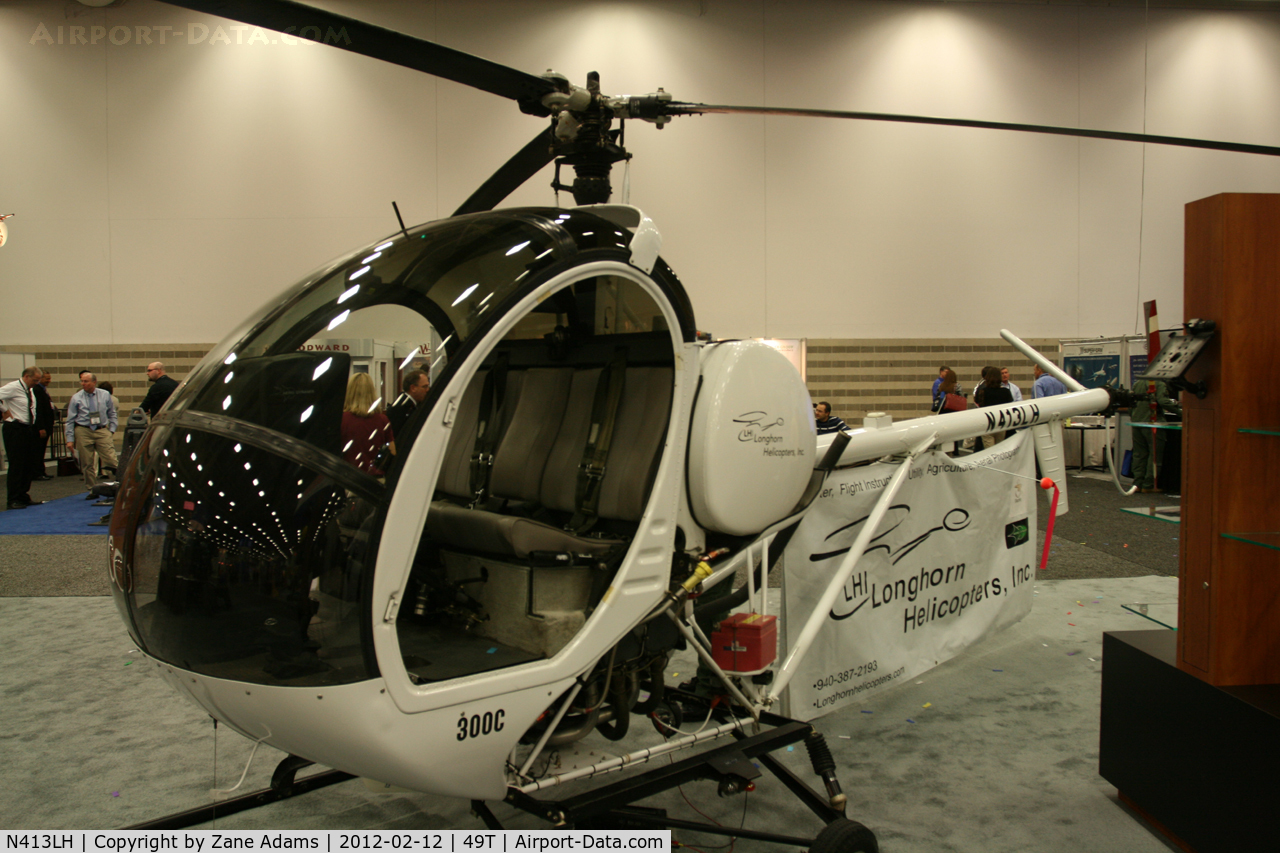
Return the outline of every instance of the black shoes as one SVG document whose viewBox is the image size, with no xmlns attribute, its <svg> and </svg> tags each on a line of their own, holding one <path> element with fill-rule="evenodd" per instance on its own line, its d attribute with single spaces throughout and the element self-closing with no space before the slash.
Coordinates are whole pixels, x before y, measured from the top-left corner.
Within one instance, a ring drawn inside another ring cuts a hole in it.
<svg viewBox="0 0 1280 853">
<path fill-rule="evenodd" d="M 34 481 L 51 481 L 56 478 L 50 476 L 46 474 L 44 474 L 34 478 Z"/>
<path fill-rule="evenodd" d="M 17 501 L 12 501 L 8 503 L 7 508 L 10 510 L 24 509 L 29 505 L 25 503 Z"/>
</svg>

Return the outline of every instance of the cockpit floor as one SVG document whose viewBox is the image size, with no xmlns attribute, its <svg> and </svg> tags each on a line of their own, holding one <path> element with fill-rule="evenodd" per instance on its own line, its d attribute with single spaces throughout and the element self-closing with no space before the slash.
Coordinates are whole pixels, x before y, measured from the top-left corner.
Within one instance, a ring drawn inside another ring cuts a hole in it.
<svg viewBox="0 0 1280 853">
<path fill-rule="evenodd" d="M 422 682 L 436 682 L 517 665 L 542 658 L 540 654 L 527 652 L 475 634 L 465 633 L 450 627 L 420 625 L 401 621 L 398 628 L 402 654 L 407 671 Z"/>
</svg>

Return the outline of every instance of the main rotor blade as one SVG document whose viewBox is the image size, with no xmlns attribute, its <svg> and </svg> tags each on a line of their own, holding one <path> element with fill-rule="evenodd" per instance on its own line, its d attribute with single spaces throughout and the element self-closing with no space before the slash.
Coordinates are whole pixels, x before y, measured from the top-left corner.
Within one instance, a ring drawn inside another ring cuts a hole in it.
<svg viewBox="0 0 1280 853">
<path fill-rule="evenodd" d="M 454 212 L 454 216 L 490 210 L 502 202 L 505 198 L 553 160 L 554 156 L 553 145 L 554 139 L 549 128 L 545 128 L 514 155 L 487 180 Z"/>
<path fill-rule="evenodd" d="M 291 0 L 162 0 L 173 5 L 234 20 L 332 46 L 430 74 L 511 99 L 536 103 L 555 88 L 548 81 L 525 72 L 431 42 Z M 303 35 L 311 26 L 316 28 L 314 38 Z"/>
<path fill-rule="evenodd" d="M 663 113 L 671 115 L 715 114 L 751 114 L 848 119 L 874 121 L 909 123 L 1028 132 L 1086 138 L 1138 142 L 1273 156 L 1280 156 L 1280 147 L 1155 135 L 1051 126 L 865 112 L 767 107 L 712 105 L 681 102 L 672 102 L 664 106 Z"/>
</svg>

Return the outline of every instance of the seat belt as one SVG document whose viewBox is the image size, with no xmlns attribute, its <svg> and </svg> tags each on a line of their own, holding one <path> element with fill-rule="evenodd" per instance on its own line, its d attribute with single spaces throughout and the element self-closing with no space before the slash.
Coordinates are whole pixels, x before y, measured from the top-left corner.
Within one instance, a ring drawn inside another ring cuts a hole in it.
<svg viewBox="0 0 1280 853">
<path fill-rule="evenodd" d="M 472 507 L 476 506 L 489 499 L 489 487 L 495 451 L 499 436 L 499 423 L 505 398 L 509 353 L 504 352 L 498 358 L 485 379 L 480 400 L 476 442 L 471 459 L 470 472 L 470 485 L 473 498 Z"/>
<path fill-rule="evenodd" d="M 625 379 L 627 352 L 626 347 L 619 347 L 599 378 L 596 390 L 587 440 L 578 473 L 575 501 L 576 511 L 565 529 L 576 534 L 586 533 L 596 522 L 601 489 Z"/>
</svg>

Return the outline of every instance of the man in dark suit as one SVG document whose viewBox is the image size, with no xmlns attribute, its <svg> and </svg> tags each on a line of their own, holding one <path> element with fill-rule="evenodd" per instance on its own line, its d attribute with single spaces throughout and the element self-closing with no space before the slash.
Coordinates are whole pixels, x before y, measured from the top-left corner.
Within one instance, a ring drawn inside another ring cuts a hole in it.
<svg viewBox="0 0 1280 853">
<path fill-rule="evenodd" d="M 419 368 L 405 374 L 403 381 L 403 393 L 387 408 L 387 415 L 392 427 L 393 435 L 400 435 L 402 428 L 420 403 L 425 399 L 430 387 L 428 374 Z"/>
<path fill-rule="evenodd" d="M 37 435 L 32 450 L 33 454 L 31 460 L 33 480 L 49 480 L 54 479 L 46 473 L 44 462 L 49 438 L 53 430 L 55 408 L 47 391 L 47 387 L 52 378 L 51 372 L 44 370 L 39 382 L 31 388 L 35 404 L 35 424 Z"/>
</svg>

